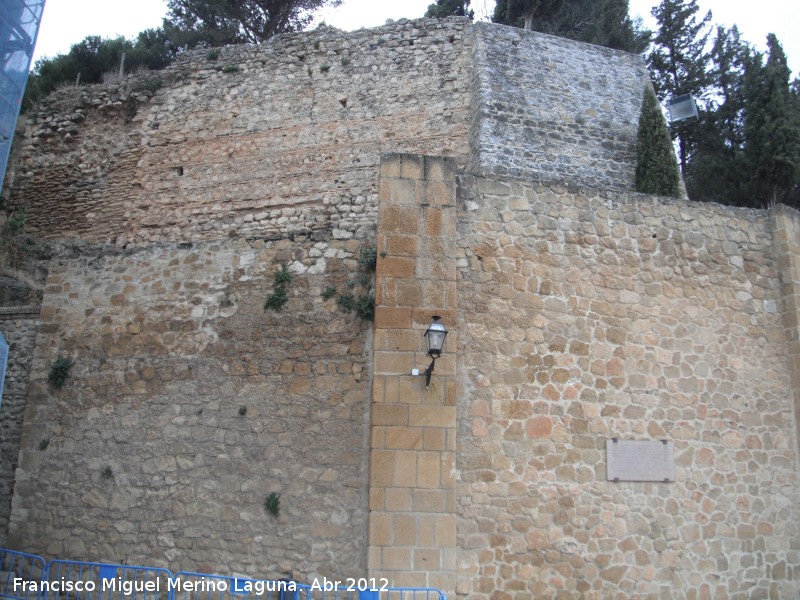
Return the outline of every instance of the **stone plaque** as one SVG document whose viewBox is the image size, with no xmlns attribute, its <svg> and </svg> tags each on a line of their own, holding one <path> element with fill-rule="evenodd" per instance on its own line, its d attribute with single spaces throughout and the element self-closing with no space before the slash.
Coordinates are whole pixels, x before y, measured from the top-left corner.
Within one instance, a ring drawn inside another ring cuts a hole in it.
<svg viewBox="0 0 800 600">
<path fill-rule="evenodd" d="M 612 481 L 641 481 L 671 482 L 675 480 L 674 442 L 666 440 L 646 441 L 621 440 L 617 438 L 607 439 L 606 445 L 607 453 L 607 480 Z"/>
</svg>

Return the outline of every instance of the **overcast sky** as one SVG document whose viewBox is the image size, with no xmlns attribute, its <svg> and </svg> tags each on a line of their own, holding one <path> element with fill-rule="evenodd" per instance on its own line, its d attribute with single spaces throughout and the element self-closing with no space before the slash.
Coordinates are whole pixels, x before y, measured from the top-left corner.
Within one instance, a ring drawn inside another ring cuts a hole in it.
<svg viewBox="0 0 800 600">
<path fill-rule="evenodd" d="M 109 37 L 121 35 L 131 38 L 144 29 L 158 27 L 166 13 L 166 0 L 46 0 L 45 8 L 34 58 L 68 52 L 71 45 L 90 35 Z M 795 75 L 800 71 L 800 0 L 698 0 L 702 14 L 711 9 L 714 23 L 727 26 L 738 25 L 745 40 L 764 51 L 766 37 L 769 32 L 775 33 L 783 46 Z M 320 15 L 328 24 L 347 30 L 382 25 L 387 19 L 416 18 L 422 16 L 431 0 L 345 0 L 339 8 L 325 11 Z M 655 23 L 650 14 L 652 7 L 658 5 L 661 0 L 630 0 L 631 14 L 643 16 L 647 25 L 653 28 Z M 493 9 L 494 0 L 473 0 L 472 5 L 476 12 L 476 18 L 487 18 Z"/>
</svg>

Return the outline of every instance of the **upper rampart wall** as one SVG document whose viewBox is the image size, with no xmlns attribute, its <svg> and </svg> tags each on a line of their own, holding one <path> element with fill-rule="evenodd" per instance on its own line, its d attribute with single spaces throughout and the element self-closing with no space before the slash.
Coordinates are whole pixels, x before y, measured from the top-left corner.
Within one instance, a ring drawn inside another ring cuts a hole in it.
<svg viewBox="0 0 800 600">
<path fill-rule="evenodd" d="M 11 205 L 28 205 L 28 224 L 46 237 L 79 237 L 95 242 L 141 245 L 156 241 L 219 238 L 233 233 L 248 237 L 272 237 L 329 228 L 337 238 L 363 237 L 376 221 L 377 167 L 381 151 L 424 152 L 454 156 L 464 165 L 467 156 L 468 86 L 471 56 L 467 19 L 455 19 L 402 21 L 379 28 L 346 33 L 329 27 L 299 34 L 278 36 L 264 44 L 220 48 L 217 57 L 205 50 L 188 53 L 165 71 L 134 76 L 118 87 L 98 86 L 63 91 L 49 98 L 40 110 L 30 115 L 11 179 Z"/>
<path fill-rule="evenodd" d="M 12 206 L 27 206 L 29 226 L 46 237 L 79 237 L 88 241 L 140 246 L 153 242 L 216 239 L 230 235 L 272 238 L 326 229 L 339 239 L 371 236 L 377 213 L 377 171 L 381 152 L 410 152 L 454 157 L 458 166 L 481 172 L 619 190 L 632 189 L 636 129 L 646 71 L 640 56 L 507 27 L 452 18 L 401 21 L 379 28 L 346 33 L 332 28 L 275 37 L 267 43 L 188 52 L 163 72 L 134 74 L 117 84 L 60 90 L 29 115 L 23 139 L 17 144 L 8 193 Z"/>
<path fill-rule="evenodd" d="M 472 120 L 470 134 L 470 169 L 502 176 L 560 182 L 567 181 L 578 186 L 626 191 L 634 191 L 636 135 L 644 87 L 650 80 L 644 62 L 638 55 L 510 27 L 479 23 L 475 27 L 475 67 L 472 88 Z"/>
</svg>

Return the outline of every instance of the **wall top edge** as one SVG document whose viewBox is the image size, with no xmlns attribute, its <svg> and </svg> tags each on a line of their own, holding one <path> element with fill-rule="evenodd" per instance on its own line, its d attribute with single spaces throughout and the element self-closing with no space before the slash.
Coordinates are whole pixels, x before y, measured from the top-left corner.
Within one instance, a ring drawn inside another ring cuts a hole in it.
<svg viewBox="0 0 800 600">
<path fill-rule="evenodd" d="M 585 196 L 589 198 L 602 198 L 615 203 L 634 202 L 646 202 L 664 206 L 689 207 L 694 209 L 701 208 L 717 211 L 727 211 L 747 220 L 762 220 L 776 214 L 785 215 L 800 222 L 800 211 L 782 204 L 763 208 L 742 207 L 713 202 L 696 201 L 687 199 L 647 194 L 628 190 L 612 190 L 604 188 L 581 185 L 573 181 L 563 181 L 496 175 L 482 169 L 475 171 L 465 171 L 457 174 L 457 183 L 461 189 L 475 187 L 490 182 L 496 182 L 501 184 L 539 191 L 549 190 L 557 195 L 569 194 Z"/>
</svg>

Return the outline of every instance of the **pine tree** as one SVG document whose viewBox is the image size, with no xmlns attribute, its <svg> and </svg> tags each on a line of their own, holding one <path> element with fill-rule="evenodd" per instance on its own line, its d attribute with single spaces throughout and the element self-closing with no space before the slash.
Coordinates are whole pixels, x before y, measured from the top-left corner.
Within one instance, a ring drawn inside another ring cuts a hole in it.
<svg viewBox="0 0 800 600">
<path fill-rule="evenodd" d="M 312 21 L 313 12 L 325 6 L 338 6 L 342 0 L 168 0 L 168 16 L 163 25 L 171 40 L 180 45 L 199 45 L 217 46 L 234 43 L 257 43 L 265 41 L 275 34 L 301 30 Z"/>
<path fill-rule="evenodd" d="M 433 4 L 429 5 L 424 16 L 426 17 L 445 18 L 449 16 L 467 16 L 472 20 L 474 17 L 474 11 L 470 9 L 470 0 L 438 0 Z"/>
<path fill-rule="evenodd" d="M 745 107 L 744 88 L 745 65 L 751 60 L 752 48 L 742 40 L 737 27 L 729 29 L 719 26 L 711 53 L 712 67 L 709 72 L 713 93 L 701 120 L 693 129 L 696 145 L 695 152 L 688 163 L 685 175 L 687 190 L 691 199 L 701 201 L 714 201 L 732 205 L 748 206 L 751 200 L 748 188 L 747 168 L 744 162 L 745 137 L 744 132 Z"/>
<path fill-rule="evenodd" d="M 571 0 L 553 5 L 545 12 L 539 12 L 538 17 L 532 20 L 532 29 L 544 33 L 631 52 L 643 52 L 649 43 L 650 32 L 643 29 L 640 21 L 634 22 L 628 17 L 629 7 L 628 0 Z M 498 0 L 493 17 L 493 22 L 511 25 L 519 25 L 523 23 L 521 13 L 509 9 L 509 0 Z"/>
<path fill-rule="evenodd" d="M 676 160 L 667 126 L 660 105 L 652 88 L 648 84 L 645 88 L 638 129 L 637 144 L 636 190 L 643 193 L 676 197 L 680 197 L 680 179 Z"/>
<path fill-rule="evenodd" d="M 524 29 L 542 31 L 540 23 L 546 23 L 551 22 L 566 0 L 498 0 L 495 7 L 493 22 L 511 25 L 518 25 L 521 20 L 524 24 Z"/>
<path fill-rule="evenodd" d="M 661 4 L 651 11 L 660 26 L 654 41 L 655 46 L 649 56 L 650 71 L 657 96 L 663 103 L 670 97 L 692 94 L 697 100 L 704 95 L 709 85 L 708 65 L 709 55 L 706 50 L 707 40 L 710 32 L 708 25 L 712 16 L 710 10 L 699 22 L 696 17 L 699 10 L 696 0 L 662 0 Z M 678 139 L 681 170 L 685 173 L 689 156 L 696 144 L 692 129 L 693 124 L 679 124 L 672 129 L 672 135 Z"/>
<path fill-rule="evenodd" d="M 744 128 L 746 142 L 745 153 L 750 178 L 751 192 L 755 201 L 762 205 L 783 202 L 792 197 L 798 184 L 798 154 L 800 150 L 800 119 L 797 112 L 796 98 L 792 93 L 789 82 L 790 74 L 785 54 L 776 36 L 770 33 L 767 38 L 768 57 L 764 65 L 762 56 L 756 55 L 747 67 L 745 79 L 745 95 L 747 103 Z"/>
</svg>

